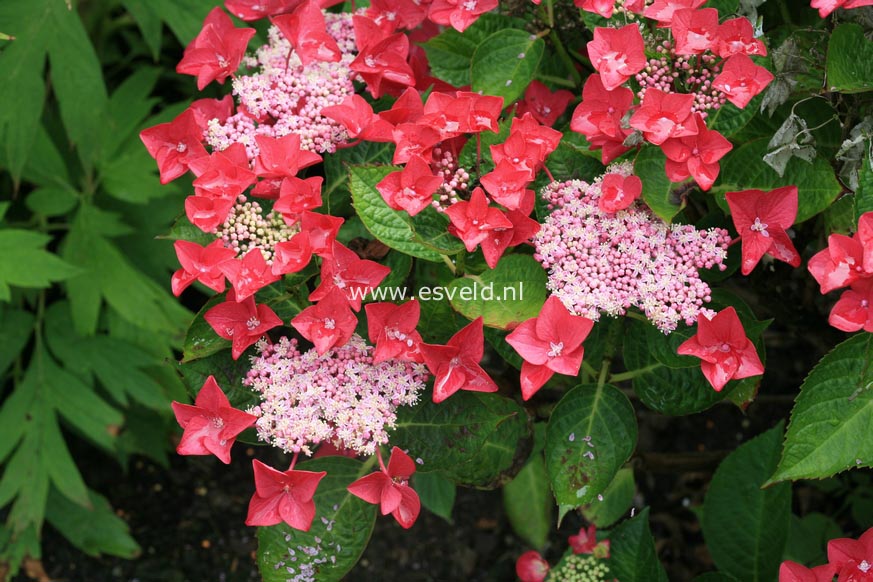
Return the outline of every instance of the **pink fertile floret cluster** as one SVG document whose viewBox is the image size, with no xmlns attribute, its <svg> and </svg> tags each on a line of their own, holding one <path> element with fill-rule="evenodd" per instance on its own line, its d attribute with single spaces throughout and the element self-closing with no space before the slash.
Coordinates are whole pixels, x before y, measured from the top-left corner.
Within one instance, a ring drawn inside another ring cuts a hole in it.
<svg viewBox="0 0 873 582">
<path fill-rule="evenodd" d="M 337 144 L 348 140 L 347 132 L 340 123 L 321 115 L 322 108 L 340 104 L 346 96 L 354 93 L 353 76 L 349 66 L 354 58 L 355 46 L 351 15 L 324 13 L 329 33 L 336 41 L 343 55 L 339 62 L 314 61 L 305 66 L 276 26 L 269 27 L 268 44 L 261 46 L 254 55 L 245 59 L 244 64 L 254 71 L 250 74 L 234 77 L 233 92 L 239 102 L 239 112 L 222 122 L 218 119 L 210 120 L 206 133 L 206 143 L 216 150 L 222 151 L 234 143 L 242 143 L 246 148 L 249 158 L 253 160 L 258 155 L 257 134 L 279 138 L 294 132 L 300 136 L 302 149 L 320 153 L 334 153 Z"/>
<path fill-rule="evenodd" d="M 682 87 L 684 91 L 694 95 L 694 101 L 691 112 L 699 112 L 705 120 L 710 109 L 718 110 L 727 100 L 725 94 L 711 85 L 721 70 L 721 60 L 711 53 L 705 53 L 701 55 L 687 56 L 677 55 L 674 44 L 668 39 L 656 46 L 656 51 L 664 56 L 649 59 L 643 71 L 635 76 L 641 87 L 637 95 L 641 102 L 644 98 L 647 88 L 654 87 L 666 93 L 673 93 L 676 86 Z"/>
<path fill-rule="evenodd" d="M 243 383 L 259 393 L 263 402 L 247 411 L 258 418 L 256 426 L 260 439 L 288 452 L 312 455 L 311 445 L 325 442 L 366 455 L 374 455 L 377 447 L 388 442 L 388 430 L 395 426 L 397 407 L 416 403 L 428 377 L 426 369 L 422 364 L 391 360 L 373 364 L 373 349 L 360 336 L 354 335 L 347 344 L 318 356 L 315 349 L 300 353 L 296 340 L 283 338 L 273 345 L 261 341 L 258 346 L 260 355 L 252 359 L 252 367 Z"/>
<path fill-rule="evenodd" d="M 579 180 L 552 183 L 541 193 L 553 210 L 534 239 L 536 258 L 549 272 L 548 288 L 574 314 L 598 320 L 602 312 L 612 316 L 623 315 L 629 307 L 638 307 L 664 334 L 674 330 L 680 320 L 692 326 L 701 313 L 715 315 L 703 306 L 710 300 L 710 287 L 700 279 L 698 269 L 718 266 L 723 271 L 730 237 L 725 229 L 698 230 L 690 225 L 666 224 L 638 201 L 626 209 L 615 213 L 605 213 L 597 206 L 601 193 L 601 177 L 590 183 Z M 633 170 L 630 162 L 610 166 L 606 173 L 630 176 Z"/>
</svg>

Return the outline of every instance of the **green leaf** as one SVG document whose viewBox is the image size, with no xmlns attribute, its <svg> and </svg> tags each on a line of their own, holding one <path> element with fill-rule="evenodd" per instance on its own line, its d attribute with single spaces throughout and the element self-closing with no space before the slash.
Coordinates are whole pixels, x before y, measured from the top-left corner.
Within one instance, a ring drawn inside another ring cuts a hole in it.
<svg viewBox="0 0 873 582">
<path fill-rule="evenodd" d="M 75 208 L 78 201 L 78 197 L 76 193 L 68 189 L 57 187 L 45 187 L 36 189 L 29 194 L 26 199 L 26 204 L 29 209 L 34 212 L 48 217 L 59 216 L 66 214 Z"/>
<path fill-rule="evenodd" d="M 769 582 L 776 579 L 788 533 L 791 505 L 791 488 L 789 484 L 779 484 L 765 489 L 761 488 L 775 467 L 778 460 L 782 428 L 781 422 L 777 427 L 745 443 L 724 459 L 714 474 L 705 498 L 702 525 L 703 534 L 713 560 L 720 570 L 748 582 Z"/>
<path fill-rule="evenodd" d="M 858 93 L 873 89 L 873 43 L 865 37 L 865 32 L 861 25 L 851 23 L 846 23 L 835 28 L 830 37 L 827 56 L 827 84 L 830 91 L 838 91 L 844 93 Z"/>
<path fill-rule="evenodd" d="M 612 574 L 622 582 L 667 582 L 666 573 L 658 558 L 653 538 L 649 526 L 649 508 L 645 508 L 638 515 L 619 524 L 609 535 L 610 545 L 610 553 L 609 564 Z"/>
<path fill-rule="evenodd" d="M 52 282 L 65 280 L 79 273 L 78 269 L 43 248 L 49 241 L 50 237 L 36 232 L 17 229 L 1 229 L 0 234 L 0 301 L 11 299 L 9 285 L 30 288 L 44 288 L 50 286 Z"/>
<path fill-rule="evenodd" d="M 857 435 L 865 434 L 873 419 L 873 370 L 870 365 L 873 358 L 873 335 L 862 333 L 843 342 L 821 360 L 804 381 L 792 412 L 781 459 L 770 481 L 774 482 L 807 478 L 824 478 L 853 467 L 873 466 L 873 442 Z"/>
<path fill-rule="evenodd" d="M 423 507 L 452 524 L 452 511 L 454 506 L 456 494 L 456 485 L 450 480 L 444 477 L 438 472 L 417 472 L 413 477 L 412 486 L 418 494 Z"/>
<path fill-rule="evenodd" d="M 787 542 L 783 559 L 790 560 L 809 566 L 827 562 L 826 547 L 829 540 L 842 537 L 843 533 L 839 526 L 832 518 L 820 513 L 812 512 L 802 518 L 792 515 Z"/>
<path fill-rule="evenodd" d="M 187 46 L 192 39 L 201 31 L 206 15 L 216 4 L 214 0 L 149 0 L 149 7 L 157 13 L 172 31 L 182 45 Z"/>
<path fill-rule="evenodd" d="M 756 97 L 742 109 L 737 107 L 731 103 L 727 102 L 721 105 L 719 109 L 712 113 L 707 117 L 706 124 L 709 129 L 718 131 L 728 138 L 741 131 L 758 113 L 760 109 L 760 104 L 763 99 L 763 94 Z"/>
<path fill-rule="evenodd" d="M 0 3 L 0 29 L 15 36 L 17 40 L 7 44 L 0 53 L 0 78 L 4 79 L 0 87 L 0 102 L 3 106 L 0 110 L 0 151 L 4 165 L 8 168 L 16 184 L 20 179 L 24 166 L 29 157 L 38 132 L 46 94 L 44 78 L 45 58 L 45 48 L 42 37 L 51 8 L 48 0 L 10 0 Z"/>
<path fill-rule="evenodd" d="M 0 319 L 4 323 L 0 328 L 0 378 L 19 355 L 27 344 L 33 332 L 34 317 L 31 313 L 0 304 Z"/>
<path fill-rule="evenodd" d="M 557 503 L 563 506 L 576 507 L 593 502 L 608 487 L 623 464 L 628 460 L 635 449 L 638 431 L 634 410 L 627 398 L 620 390 L 610 385 L 581 385 L 568 392 L 555 407 L 548 424 L 545 449 L 546 467 Z"/>
<path fill-rule="evenodd" d="M 495 269 L 486 271 L 479 276 L 469 275 L 453 281 L 445 291 L 454 309 L 471 320 L 482 316 L 486 326 L 507 329 L 538 315 L 545 301 L 547 276 L 541 265 L 529 255 L 510 255 L 502 258 Z"/>
<path fill-rule="evenodd" d="M 680 212 L 684 205 L 684 201 L 677 196 L 676 192 L 681 186 L 672 182 L 667 176 L 665 170 L 666 157 L 659 148 L 651 147 L 644 147 L 638 154 L 634 163 L 634 172 L 641 180 L 643 185 L 642 198 L 657 216 L 669 223 Z"/>
<path fill-rule="evenodd" d="M 187 331 L 183 346 L 183 357 L 180 363 L 185 364 L 192 361 L 209 356 L 223 350 L 227 349 L 231 346 L 231 342 L 217 335 L 211 326 L 204 318 L 206 312 L 225 301 L 224 295 L 215 295 L 197 313 Z"/>
<path fill-rule="evenodd" d="M 147 0 L 121 0 L 124 6 L 136 22 L 145 41 L 151 52 L 153 58 L 156 62 L 159 58 L 162 41 L 162 23 L 159 15 L 154 12 L 151 7 L 151 3 Z"/>
<path fill-rule="evenodd" d="M 448 83 L 458 87 L 471 85 L 471 61 L 478 45 L 476 41 L 465 34 L 461 33 L 450 27 L 432 38 L 422 45 L 426 52 L 431 69 L 434 76 Z"/>
<path fill-rule="evenodd" d="M 80 550 L 90 556 L 97 557 L 105 554 L 128 558 L 134 558 L 141 553 L 140 548 L 130 535 L 129 528 L 123 519 L 116 516 L 107 500 L 93 491 L 88 491 L 88 507 L 73 503 L 53 489 L 49 493 L 46 511 L 46 519 L 69 541 Z"/>
<path fill-rule="evenodd" d="M 858 187 L 855 192 L 854 197 L 854 220 L 856 225 L 862 213 L 873 211 L 873 172 L 869 158 L 865 156 L 861 161 L 861 165 L 858 177 Z"/>
<path fill-rule="evenodd" d="M 61 116 L 71 142 L 78 147 L 81 159 L 86 168 L 91 166 L 101 145 L 100 140 L 108 99 L 100 62 L 77 12 L 58 2 L 51 2 L 52 11 L 46 26 L 46 38 L 49 55 L 53 92 L 57 95 Z"/>
<path fill-rule="evenodd" d="M 399 168 L 392 166 L 352 166 L 350 169 L 352 198 L 355 209 L 368 231 L 376 238 L 389 247 L 415 257 L 437 262 L 442 261 L 440 254 L 418 242 L 409 221 L 408 214 L 392 210 L 385 202 L 375 187 L 384 177 Z"/>
<path fill-rule="evenodd" d="M 546 544 L 553 525 L 554 499 L 549 488 L 549 480 L 545 467 L 543 454 L 535 453 L 514 479 L 503 486 L 503 505 L 508 519 L 515 533 L 533 548 L 542 549 Z"/>
<path fill-rule="evenodd" d="M 633 470 L 629 468 L 621 468 L 613 480 L 602 494 L 603 500 L 598 499 L 581 509 L 586 520 L 600 528 L 610 527 L 630 510 L 636 490 Z"/>
<path fill-rule="evenodd" d="M 496 488 L 513 476 L 527 457 L 531 440 L 531 430 L 525 410 L 514 401 L 495 394 L 461 391 L 438 405 L 428 399 L 413 407 L 404 407 L 398 410 L 398 418 L 391 442 L 422 462 L 418 469 L 419 473 L 437 471 L 457 484 L 480 488 Z"/>
<path fill-rule="evenodd" d="M 158 239 L 171 240 L 183 240 L 193 242 L 205 246 L 215 240 L 215 236 L 202 230 L 194 225 L 188 219 L 183 212 L 175 221 L 168 232 L 157 237 Z"/>
<path fill-rule="evenodd" d="M 473 91 L 504 98 L 504 105 L 507 106 L 522 96 L 526 88 L 534 78 L 544 51 L 545 45 L 544 41 L 523 30 L 509 28 L 494 33 L 479 44 L 473 56 L 471 67 L 471 83 Z"/>
<path fill-rule="evenodd" d="M 700 359 L 676 355 L 676 348 L 694 334 L 692 329 L 678 329 L 667 336 L 659 332 L 653 325 L 636 321 L 629 321 L 622 352 L 627 369 L 645 371 L 633 378 L 633 389 L 647 407 L 663 414 L 674 415 L 693 414 L 707 409 L 724 399 L 725 395 L 712 389 L 699 370 Z"/>
<path fill-rule="evenodd" d="M 40 451 L 40 460 L 44 465 L 54 485 L 67 499 L 82 507 L 90 507 L 90 502 L 84 481 L 66 445 L 55 415 L 51 414 L 46 420 L 44 427 L 42 447 Z"/>
<path fill-rule="evenodd" d="M 363 464 L 357 460 L 340 457 L 328 457 L 300 463 L 297 469 L 312 471 L 326 471 L 327 475 L 321 480 L 315 495 L 316 515 L 308 532 L 293 529 L 285 524 L 258 528 L 257 563 L 264 582 L 283 582 L 304 572 L 312 572 L 307 578 L 321 582 L 339 582 L 343 577 L 357 562 L 369 541 L 375 522 L 377 508 L 350 494 L 346 487 L 368 472 Z"/>
<path fill-rule="evenodd" d="M 728 210 L 722 193 L 734 190 L 758 189 L 766 191 L 788 185 L 798 186 L 799 200 L 797 222 L 802 222 L 827 209 L 843 190 L 829 161 L 819 156 L 811 163 L 795 158 L 789 161 L 783 177 L 779 176 L 772 168 L 762 162 L 763 157 L 767 152 L 767 139 L 760 139 L 751 141 L 731 152 L 722 161 L 717 200 L 724 210 Z"/>
<path fill-rule="evenodd" d="M 524 23 L 504 15 L 492 13 L 484 14 L 462 33 L 450 27 L 445 30 L 422 45 L 426 52 L 431 69 L 434 76 L 457 87 L 469 86 L 471 82 L 471 63 L 475 52 L 480 43 L 492 34 L 498 31 L 514 27 L 523 27 Z"/>
</svg>

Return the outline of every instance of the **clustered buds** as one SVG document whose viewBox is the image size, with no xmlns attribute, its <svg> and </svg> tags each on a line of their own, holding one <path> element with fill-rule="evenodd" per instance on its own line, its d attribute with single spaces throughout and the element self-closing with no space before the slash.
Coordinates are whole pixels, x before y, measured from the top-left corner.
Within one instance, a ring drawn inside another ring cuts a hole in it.
<svg viewBox="0 0 873 582">
<path fill-rule="evenodd" d="M 572 313 L 597 321 L 602 313 L 614 316 L 623 315 L 630 307 L 637 307 L 664 333 L 672 332 L 680 321 L 692 326 L 701 313 L 712 313 L 703 306 L 710 300 L 710 288 L 699 276 L 698 269 L 718 267 L 724 270 L 730 236 L 723 229 L 697 230 L 692 225 L 666 224 L 638 201 L 615 213 L 604 212 L 600 205 L 607 177 L 614 174 L 623 179 L 630 177 L 632 169 L 629 164 L 617 164 L 607 169 L 607 175 L 590 183 L 575 181 L 551 184 L 542 193 L 553 209 L 534 239 L 536 258 L 549 272 L 548 288 Z"/>
</svg>

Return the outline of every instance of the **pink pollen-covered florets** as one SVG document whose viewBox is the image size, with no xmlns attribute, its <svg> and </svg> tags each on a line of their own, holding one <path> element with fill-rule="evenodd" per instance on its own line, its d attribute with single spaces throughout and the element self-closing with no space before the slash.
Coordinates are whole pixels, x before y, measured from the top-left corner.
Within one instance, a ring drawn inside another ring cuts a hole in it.
<svg viewBox="0 0 873 582">
<path fill-rule="evenodd" d="M 347 14 L 325 14 L 328 32 L 337 42 L 342 54 L 340 62 L 313 62 L 305 66 L 276 26 L 272 26 L 268 33 L 268 43 L 258 48 L 254 55 L 244 59 L 243 64 L 251 70 L 250 74 L 236 76 L 233 82 L 233 92 L 239 102 L 239 111 L 224 121 L 210 120 L 205 135 L 207 144 L 220 152 L 234 143 L 243 143 L 251 160 L 259 154 L 255 136 L 262 135 L 281 137 L 293 132 L 300 136 L 302 149 L 320 153 L 336 151 L 336 143 L 344 143 L 348 137 L 345 128 L 336 121 L 321 115 L 322 108 L 339 104 L 354 91 L 349 65 L 354 58 L 355 47 L 351 16 Z"/>
<path fill-rule="evenodd" d="M 450 150 L 443 151 L 439 148 L 435 148 L 433 152 L 434 161 L 431 166 L 435 173 L 443 178 L 443 183 L 437 191 L 432 206 L 441 213 L 448 207 L 461 200 L 462 194 L 465 198 L 469 193 L 470 176 L 466 169 L 459 167 L 457 159 Z"/>
<path fill-rule="evenodd" d="M 694 95 L 693 112 L 699 112 L 705 119 L 709 110 L 718 110 L 727 100 L 723 92 L 713 87 L 712 82 L 721 70 L 721 60 L 709 52 L 700 55 L 690 56 L 676 55 L 675 46 L 671 41 L 664 41 L 655 48 L 662 56 L 649 59 L 644 69 L 634 77 L 641 86 L 637 96 L 642 100 L 648 88 L 653 87 L 666 93 L 690 93 Z"/>
<path fill-rule="evenodd" d="M 365 455 L 374 455 L 377 447 L 388 443 L 388 430 L 395 426 L 397 406 L 415 404 L 429 376 L 423 364 L 389 360 L 373 364 L 373 348 L 355 334 L 344 346 L 330 350 L 320 357 L 314 348 L 301 354 L 296 341 L 283 338 L 271 345 L 264 342 L 258 345 L 260 355 L 252 359 L 252 367 L 243 383 L 260 394 L 261 403 L 247 411 L 258 417 L 256 426 L 260 439 L 288 452 L 312 454 L 311 446 L 325 441 Z"/>
<path fill-rule="evenodd" d="M 612 316 L 622 316 L 629 307 L 638 307 L 662 332 L 671 333 L 680 321 L 692 326 L 700 313 L 713 313 L 703 307 L 710 299 L 711 288 L 699 278 L 698 269 L 718 267 L 723 270 L 730 237 L 725 229 L 698 230 L 691 225 L 665 224 L 638 200 L 624 211 L 608 214 L 600 210 L 597 203 L 601 195 L 601 177 L 590 184 L 580 180 L 549 184 L 541 194 L 553 210 L 534 239 L 535 257 L 549 272 L 548 288 L 574 314 L 598 320 L 602 312 Z M 632 175 L 633 165 L 627 162 L 608 167 L 607 174 Z"/>
</svg>

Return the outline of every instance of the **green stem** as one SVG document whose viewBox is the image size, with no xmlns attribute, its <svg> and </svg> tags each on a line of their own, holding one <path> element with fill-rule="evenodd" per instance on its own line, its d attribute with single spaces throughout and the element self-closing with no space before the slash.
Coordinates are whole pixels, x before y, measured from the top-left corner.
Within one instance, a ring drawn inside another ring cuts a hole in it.
<svg viewBox="0 0 873 582">
<path fill-rule="evenodd" d="M 609 378 L 609 383 L 614 384 L 632 379 L 656 369 L 657 369 L 663 366 L 659 362 L 645 367 L 633 370 L 615 374 L 612 374 Z"/>
<path fill-rule="evenodd" d="M 623 329 L 624 320 L 620 319 L 611 323 L 607 333 L 604 350 L 604 355 L 599 375 L 597 387 L 600 389 L 606 384 L 613 358 L 617 350 Z"/>
<path fill-rule="evenodd" d="M 538 80 L 549 82 L 557 85 L 574 89 L 578 86 L 571 81 L 562 78 L 544 74 L 537 74 Z"/>
<path fill-rule="evenodd" d="M 454 262 L 446 255 L 441 255 L 445 264 L 446 264 L 454 276 L 457 274 L 457 270 Z"/>
<path fill-rule="evenodd" d="M 553 0 L 546 0 L 546 7 L 548 22 L 550 28 L 554 28 L 555 25 L 554 16 Z"/>
<path fill-rule="evenodd" d="M 553 29 L 549 33 L 549 37 L 552 41 L 558 54 L 559 58 L 563 61 L 567 68 L 570 75 L 573 79 L 576 86 L 582 86 L 582 79 L 580 73 L 576 70 L 575 65 L 560 39 L 558 34 Z"/>
</svg>

